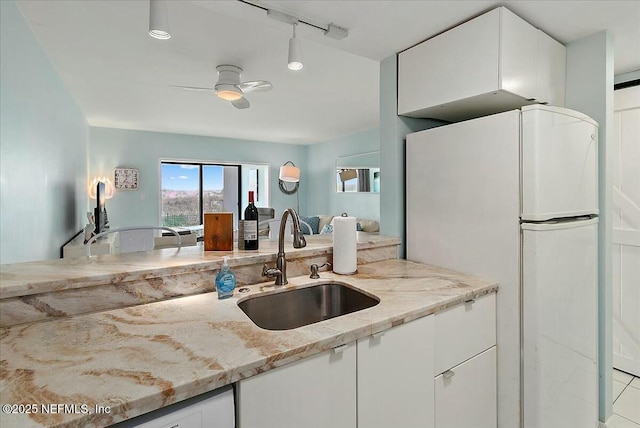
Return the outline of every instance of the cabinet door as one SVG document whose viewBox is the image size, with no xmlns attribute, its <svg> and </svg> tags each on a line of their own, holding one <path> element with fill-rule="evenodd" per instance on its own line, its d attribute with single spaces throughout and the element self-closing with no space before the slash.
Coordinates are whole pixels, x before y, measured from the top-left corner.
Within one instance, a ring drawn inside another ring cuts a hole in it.
<svg viewBox="0 0 640 428">
<path fill-rule="evenodd" d="M 495 346 L 434 378 L 435 379 L 435 428 L 495 428 L 497 424 L 497 415 L 496 356 L 496 350 Z"/>
<path fill-rule="evenodd" d="M 424 108 L 431 107 L 494 91 L 499 89 L 499 72 L 500 8 L 494 10 L 436 36 L 399 54 L 398 59 L 398 114 L 402 115 L 418 111 Z"/>
<path fill-rule="evenodd" d="M 433 407 L 434 403 L 433 380 L 433 316 L 427 316 L 358 341 L 357 350 L 358 374 L 357 378 L 358 402 L 358 428 L 420 427 L 425 428 L 433 427 Z"/>
<path fill-rule="evenodd" d="M 356 423 L 356 347 L 353 343 L 281 367 L 238 382 L 238 428 L 303 428 L 354 428 Z"/>
<path fill-rule="evenodd" d="M 538 62 L 537 75 L 536 98 L 541 101 L 545 101 L 547 104 L 555 106 L 565 106 L 565 100 L 566 53 L 566 47 L 540 30 L 538 30 L 538 53 L 537 58 Z"/>
</svg>

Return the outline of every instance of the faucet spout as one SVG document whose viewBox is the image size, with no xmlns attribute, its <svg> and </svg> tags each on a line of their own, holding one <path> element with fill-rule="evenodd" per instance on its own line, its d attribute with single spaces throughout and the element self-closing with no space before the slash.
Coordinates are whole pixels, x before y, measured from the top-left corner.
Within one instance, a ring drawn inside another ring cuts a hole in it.
<svg viewBox="0 0 640 428">
<path fill-rule="evenodd" d="M 286 258 L 284 248 L 286 222 L 289 216 L 292 216 L 293 226 L 293 248 L 302 248 L 306 246 L 306 241 L 300 227 L 300 223 L 299 216 L 293 208 L 288 208 L 282 213 L 278 238 L 278 252 L 276 262 L 276 269 L 281 272 L 276 276 L 275 285 L 284 285 L 288 284 L 286 266 Z"/>
</svg>

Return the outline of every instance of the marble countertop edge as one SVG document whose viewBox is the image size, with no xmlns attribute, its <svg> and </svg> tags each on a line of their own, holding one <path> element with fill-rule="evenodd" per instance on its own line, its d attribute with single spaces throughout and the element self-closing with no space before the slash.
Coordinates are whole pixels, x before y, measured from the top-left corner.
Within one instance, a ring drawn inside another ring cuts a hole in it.
<svg viewBox="0 0 640 428">
<path fill-rule="evenodd" d="M 239 250 L 208 252 L 203 251 L 202 246 L 184 247 L 178 252 L 173 248 L 155 250 L 150 252 L 132 253 L 121 255 L 106 255 L 87 258 L 58 259 L 45 261 L 0 265 L 0 300 L 42 293 L 120 283 L 138 280 L 146 280 L 173 275 L 180 275 L 198 273 L 220 269 L 224 255 L 229 257 L 229 263 L 232 268 L 261 263 L 275 262 L 277 252 L 277 242 L 264 240 L 262 249 L 256 252 Z M 285 248 L 288 260 L 304 257 L 311 257 L 323 254 L 333 254 L 332 241 L 322 238 L 308 237 L 309 245 L 301 249 L 294 249 L 288 241 Z M 399 238 L 376 235 L 370 236 L 358 236 L 358 249 L 361 250 L 401 244 Z"/>
</svg>

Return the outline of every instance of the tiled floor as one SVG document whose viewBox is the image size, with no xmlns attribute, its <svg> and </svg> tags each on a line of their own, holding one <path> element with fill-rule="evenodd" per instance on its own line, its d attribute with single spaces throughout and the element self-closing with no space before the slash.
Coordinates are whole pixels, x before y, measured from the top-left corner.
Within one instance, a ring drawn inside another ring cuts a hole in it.
<svg viewBox="0 0 640 428">
<path fill-rule="evenodd" d="M 607 422 L 607 428 L 640 428 L 640 378 L 631 375 L 614 369 L 613 376 L 613 395 L 614 399 L 613 406 L 613 415 Z"/>
</svg>

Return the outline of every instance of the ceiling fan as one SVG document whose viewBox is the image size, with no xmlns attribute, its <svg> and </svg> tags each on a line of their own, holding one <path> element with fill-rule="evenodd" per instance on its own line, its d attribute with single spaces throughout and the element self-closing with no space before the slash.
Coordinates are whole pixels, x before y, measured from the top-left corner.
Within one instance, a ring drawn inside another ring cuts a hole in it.
<svg viewBox="0 0 640 428">
<path fill-rule="evenodd" d="M 272 89 L 272 83 L 263 80 L 243 82 L 240 81 L 240 76 L 243 70 L 239 67 L 234 65 L 220 65 L 216 67 L 218 74 L 218 81 L 213 88 L 196 87 L 173 85 L 170 86 L 189 90 L 204 91 L 214 91 L 219 98 L 229 101 L 236 109 L 244 109 L 249 107 L 251 103 L 242 95 L 252 92 L 267 91 Z"/>
</svg>

